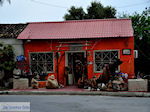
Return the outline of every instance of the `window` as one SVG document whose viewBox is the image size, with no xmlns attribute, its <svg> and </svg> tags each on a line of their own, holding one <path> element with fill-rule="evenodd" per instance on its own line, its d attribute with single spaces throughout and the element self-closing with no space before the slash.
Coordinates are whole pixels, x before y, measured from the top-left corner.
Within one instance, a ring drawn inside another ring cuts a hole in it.
<svg viewBox="0 0 150 112">
<path fill-rule="evenodd" d="M 43 73 L 41 72 L 45 73 L 49 72 L 53 72 L 53 68 L 54 70 L 53 66 L 54 62 L 53 61 L 53 53 L 30 53 L 30 59 L 31 69 L 32 73 L 36 72 L 39 73 Z"/>
<path fill-rule="evenodd" d="M 94 61 L 95 66 L 94 64 L 94 71 L 97 72 L 102 72 L 102 69 L 105 64 L 109 64 L 110 62 L 114 62 L 115 58 L 118 58 L 118 51 L 116 50 L 111 50 L 109 51 L 95 51 L 94 56 L 95 60 Z"/>
</svg>

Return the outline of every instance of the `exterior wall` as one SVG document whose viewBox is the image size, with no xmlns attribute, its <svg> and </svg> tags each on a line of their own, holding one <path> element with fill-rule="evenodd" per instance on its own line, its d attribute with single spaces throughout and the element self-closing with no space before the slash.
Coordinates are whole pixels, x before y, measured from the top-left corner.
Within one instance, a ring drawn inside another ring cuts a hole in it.
<svg viewBox="0 0 150 112">
<path fill-rule="evenodd" d="M 134 38 L 130 37 L 132 38 L 125 38 L 121 39 L 123 38 L 113 39 L 104 39 L 98 40 L 94 42 L 95 46 L 93 45 L 94 46 L 90 52 L 89 50 L 91 56 L 88 57 L 88 60 L 93 62 L 94 63 L 93 60 L 94 60 L 93 57 L 92 57 L 95 50 L 119 50 L 119 56 L 121 61 L 123 61 L 123 62 L 120 66 L 120 71 L 124 73 L 128 73 L 129 74 L 129 78 L 133 78 L 134 76 L 134 53 L 133 55 L 134 51 Z M 91 74 L 87 75 L 91 77 L 90 78 L 94 75 L 98 75 L 101 73 L 94 73 L 94 69 L 93 71 L 94 66 L 93 65 L 95 64 L 91 64 L 89 65 L 88 66 L 89 72 L 87 73 L 93 73 L 93 75 L 89 75 Z M 123 55 L 122 53 L 122 49 L 131 49 L 131 55 Z"/>
<path fill-rule="evenodd" d="M 64 84 L 64 75 L 66 60 L 65 55 L 66 57 L 66 51 L 69 51 L 69 47 L 65 47 L 69 44 L 65 43 L 62 44 L 61 42 L 65 41 L 73 42 L 73 41 L 77 42 L 84 41 L 88 41 L 90 46 L 85 46 L 79 51 L 83 51 L 86 52 L 87 56 L 87 61 L 88 65 L 87 66 L 88 74 L 88 78 L 92 78 L 92 76 L 97 75 L 97 76 L 101 74 L 102 73 L 95 73 L 94 70 L 94 54 L 95 50 L 118 50 L 119 52 L 119 57 L 122 62 L 123 60 L 123 62 L 120 66 L 120 71 L 124 73 L 128 73 L 129 74 L 129 78 L 133 78 L 134 76 L 134 39 L 133 37 L 130 37 L 126 38 L 115 38 L 97 39 L 79 40 L 31 40 L 31 42 L 27 42 L 27 40 L 24 44 L 24 49 L 25 55 L 27 59 L 28 63 L 30 63 L 29 54 L 32 52 L 54 52 L 54 72 L 50 74 L 54 74 L 56 76 L 60 83 Z M 122 49 L 131 49 L 131 55 L 123 55 L 122 53 Z M 56 52 L 59 52 L 60 56 L 59 55 L 58 62 L 56 56 Z"/>
<path fill-rule="evenodd" d="M 18 40 L 13 38 L 1 38 L 0 41 L 0 43 L 4 43 L 2 44 L 7 45 L 9 44 L 13 46 L 14 50 L 15 57 L 20 55 L 24 55 L 23 43 L 22 40 Z"/>
</svg>

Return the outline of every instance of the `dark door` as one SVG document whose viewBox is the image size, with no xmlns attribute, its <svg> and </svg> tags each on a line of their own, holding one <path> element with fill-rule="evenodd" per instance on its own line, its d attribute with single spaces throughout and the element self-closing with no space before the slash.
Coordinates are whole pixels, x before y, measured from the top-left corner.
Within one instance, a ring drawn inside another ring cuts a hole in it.
<svg viewBox="0 0 150 112">
<path fill-rule="evenodd" d="M 69 53 L 68 55 L 68 59 L 69 73 L 73 75 L 74 79 L 74 84 L 76 84 L 78 82 L 79 78 L 85 77 L 87 75 L 86 72 L 86 59 L 84 55 L 84 52 L 72 52 L 74 53 Z"/>
</svg>

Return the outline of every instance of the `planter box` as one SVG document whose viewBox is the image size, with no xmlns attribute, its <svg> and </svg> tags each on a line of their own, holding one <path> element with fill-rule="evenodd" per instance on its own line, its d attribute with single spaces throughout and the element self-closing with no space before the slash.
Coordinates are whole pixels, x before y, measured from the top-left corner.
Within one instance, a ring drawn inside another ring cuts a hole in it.
<svg viewBox="0 0 150 112">
<path fill-rule="evenodd" d="M 13 89 L 28 89 L 29 85 L 29 82 L 27 78 L 21 78 L 19 79 L 13 79 Z"/>
<path fill-rule="evenodd" d="M 128 79 L 128 91 L 148 91 L 148 80 L 146 79 Z"/>
<path fill-rule="evenodd" d="M 40 86 L 37 87 L 41 88 L 45 88 L 46 86 L 46 81 L 38 81 L 38 85 Z"/>
</svg>

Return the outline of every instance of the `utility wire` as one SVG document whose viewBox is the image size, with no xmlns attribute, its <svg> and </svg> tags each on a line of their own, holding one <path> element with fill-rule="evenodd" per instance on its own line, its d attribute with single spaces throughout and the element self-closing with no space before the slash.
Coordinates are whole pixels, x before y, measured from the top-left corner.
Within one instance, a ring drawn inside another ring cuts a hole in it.
<svg viewBox="0 0 150 112">
<path fill-rule="evenodd" d="M 68 7 L 57 5 L 52 4 L 48 3 L 35 0 L 31 0 L 32 2 L 43 5 L 51 6 L 51 7 L 64 8 L 64 9 L 68 8 Z"/>
<path fill-rule="evenodd" d="M 68 7 L 57 5 L 44 2 L 43 2 L 36 0 L 31 0 L 32 2 L 43 5 L 51 6 L 51 7 L 64 8 L 64 9 L 68 8 Z M 137 3 L 135 4 L 127 5 L 119 7 L 116 8 L 120 8 L 133 7 L 138 5 L 142 5 L 145 4 L 150 3 L 150 1 L 146 1 L 146 2 Z"/>
</svg>

